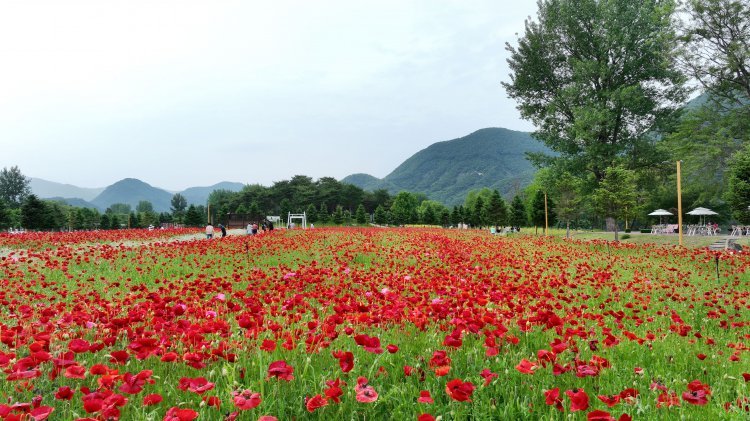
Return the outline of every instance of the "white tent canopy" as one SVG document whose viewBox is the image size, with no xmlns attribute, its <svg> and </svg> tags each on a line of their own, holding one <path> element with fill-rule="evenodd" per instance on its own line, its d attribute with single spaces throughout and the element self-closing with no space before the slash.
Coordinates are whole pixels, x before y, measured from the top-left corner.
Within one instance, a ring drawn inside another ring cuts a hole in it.
<svg viewBox="0 0 750 421">
<path fill-rule="evenodd" d="M 671 216 L 674 215 L 670 212 L 666 210 L 662 209 L 658 209 L 647 215 L 652 216 Z"/>
<path fill-rule="evenodd" d="M 689 212 L 687 212 L 688 215 L 701 216 L 713 215 L 717 215 L 719 214 L 707 208 L 699 207 L 698 207 Z"/>
<path fill-rule="evenodd" d="M 688 215 L 699 216 L 700 218 L 700 223 L 702 226 L 705 222 L 703 216 L 715 215 L 719 214 L 707 208 L 699 207 L 698 207 L 689 212 L 687 212 Z"/>
</svg>

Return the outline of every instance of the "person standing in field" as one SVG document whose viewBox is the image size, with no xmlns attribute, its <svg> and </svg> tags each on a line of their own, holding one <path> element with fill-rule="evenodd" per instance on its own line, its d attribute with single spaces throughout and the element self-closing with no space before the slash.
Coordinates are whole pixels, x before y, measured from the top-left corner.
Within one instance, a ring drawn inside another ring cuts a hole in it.
<svg viewBox="0 0 750 421">
<path fill-rule="evenodd" d="M 206 227 L 205 231 L 207 239 L 211 239 L 213 238 L 214 228 L 210 222 L 209 222 Z"/>
<path fill-rule="evenodd" d="M 252 223 L 248 223 L 246 229 L 246 234 L 248 235 L 252 235 Z"/>
<path fill-rule="evenodd" d="M 223 224 L 219 224 L 219 227 L 221 231 L 221 238 L 224 238 L 226 235 L 226 228 Z"/>
<path fill-rule="evenodd" d="M 255 235 L 258 233 L 258 224 L 256 223 L 254 223 L 252 227 L 252 234 Z"/>
</svg>

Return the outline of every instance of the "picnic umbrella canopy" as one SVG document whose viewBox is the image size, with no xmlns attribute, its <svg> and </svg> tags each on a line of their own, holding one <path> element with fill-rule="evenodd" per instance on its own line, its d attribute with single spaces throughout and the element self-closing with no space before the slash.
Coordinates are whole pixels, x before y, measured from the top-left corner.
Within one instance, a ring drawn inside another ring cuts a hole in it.
<svg viewBox="0 0 750 421">
<path fill-rule="evenodd" d="M 663 216 L 670 216 L 674 215 L 670 212 L 666 210 L 662 209 L 658 209 L 647 215 L 652 216 L 659 216 L 660 221 L 660 225 L 662 223 L 661 218 Z"/>
<path fill-rule="evenodd" d="M 699 216 L 702 219 L 703 216 L 712 215 L 717 215 L 719 214 L 707 208 L 699 207 L 698 207 L 687 213 L 689 215 Z"/>
</svg>

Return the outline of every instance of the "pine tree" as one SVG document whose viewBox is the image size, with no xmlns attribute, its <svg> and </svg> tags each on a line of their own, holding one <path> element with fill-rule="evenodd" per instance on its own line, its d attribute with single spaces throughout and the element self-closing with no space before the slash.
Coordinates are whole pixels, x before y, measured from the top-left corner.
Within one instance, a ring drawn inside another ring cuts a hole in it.
<svg viewBox="0 0 750 421">
<path fill-rule="evenodd" d="M 319 218 L 318 217 L 318 212 L 316 208 L 313 204 L 309 204 L 305 209 L 306 218 L 308 223 L 313 223 L 318 222 Z"/>
<path fill-rule="evenodd" d="M 332 222 L 335 224 L 339 225 L 343 223 L 344 221 L 344 216 L 343 209 L 341 205 L 337 205 L 334 212 L 332 216 Z"/>
<path fill-rule="evenodd" d="M 357 208 L 355 214 L 355 219 L 357 223 L 358 224 L 362 225 L 367 223 L 368 221 L 368 216 L 366 212 L 363 204 L 360 204 Z"/>
<path fill-rule="evenodd" d="M 204 225 L 205 219 L 203 215 L 194 205 L 190 205 L 187 210 L 185 214 L 184 220 L 184 224 L 189 227 L 195 227 Z"/>
<path fill-rule="evenodd" d="M 46 209 L 45 203 L 39 199 L 36 195 L 30 193 L 26 198 L 21 207 L 21 220 L 24 228 L 32 230 L 38 230 L 43 229 L 45 225 Z"/>
<path fill-rule="evenodd" d="M 326 223 L 330 221 L 330 217 L 329 212 L 327 206 L 323 203 L 318 207 L 317 218 L 320 223 Z"/>
<path fill-rule="evenodd" d="M 527 225 L 527 213 L 523 202 L 520 197 L 521 196 L 516 195 L 513 199 L 511 203 L 510 212 L 510 224 L 515 227 L 519 228 Z"/>
</svg>

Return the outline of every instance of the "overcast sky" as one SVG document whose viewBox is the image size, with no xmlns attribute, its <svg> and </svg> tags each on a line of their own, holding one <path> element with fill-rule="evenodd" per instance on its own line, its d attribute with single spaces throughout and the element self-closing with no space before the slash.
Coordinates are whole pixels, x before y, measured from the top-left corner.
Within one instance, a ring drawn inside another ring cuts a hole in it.
<svg viewBox="0 0 750 421">
<path fill-rule="evenodd" d="M 506 41 L 514 43 L 526 17 L 537 13 L 535 0 L 400 0 L 198 1 L 4 0 L 0 1 L 0 167 L 18 165 L 25 175 L 87 187 L 102 187 L 126 177 L 138 178 L 156 186 L 173 190 L 225 181 L 268 184 L 297 174 L 340 177 L 362 171 L 382 178 L 409 156 L 435 142 L 457 138 L 488 126 L 530 131 L 533 127 L 522 119 L 499 83 L 508 79 Z"/>
</svg>

